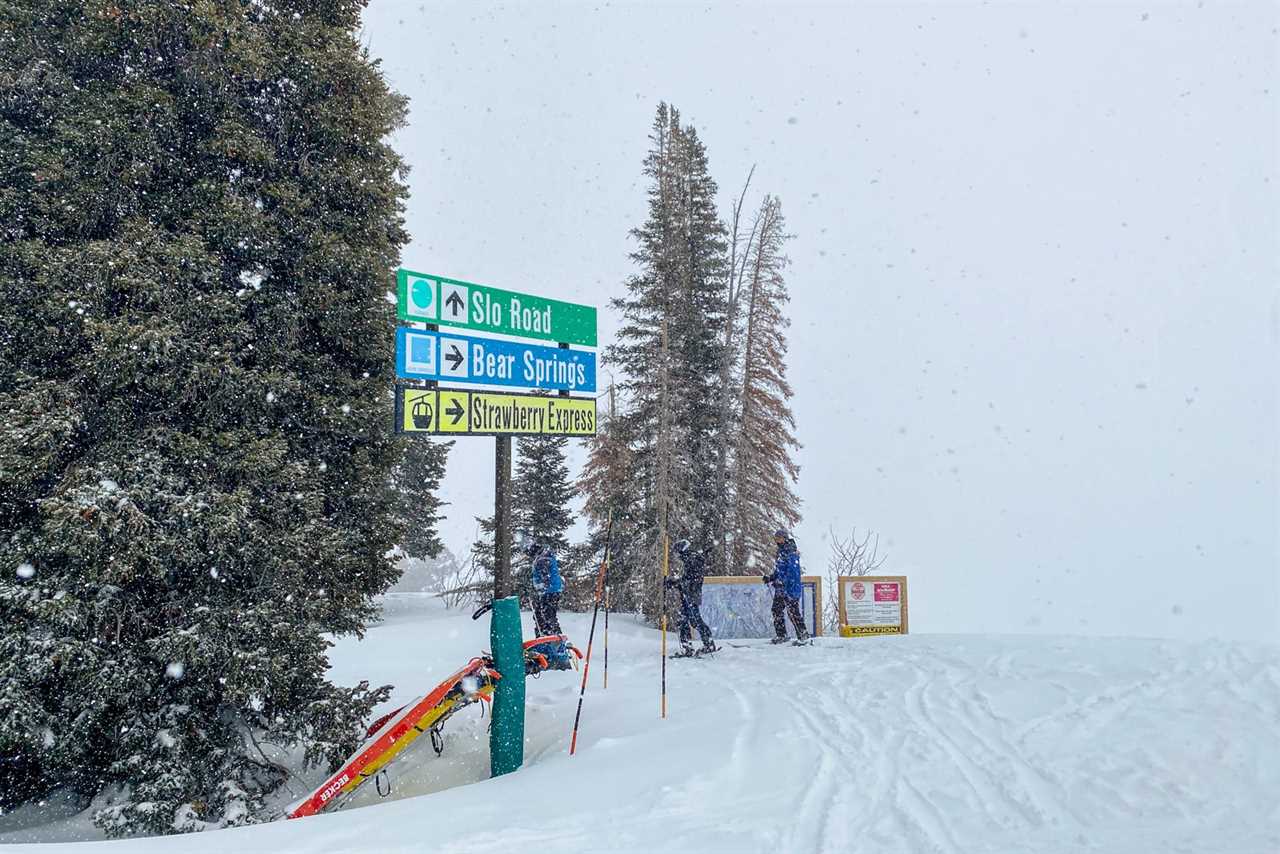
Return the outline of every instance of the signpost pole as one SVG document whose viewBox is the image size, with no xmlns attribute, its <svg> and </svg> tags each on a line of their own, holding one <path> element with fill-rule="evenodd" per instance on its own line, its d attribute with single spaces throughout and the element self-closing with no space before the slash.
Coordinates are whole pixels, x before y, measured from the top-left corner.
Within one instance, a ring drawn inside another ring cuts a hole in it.
<svg viewBox="0 0 1280 854">
<path fill-rule="evenodd" d="M 523 667 L 522 629 L 518 599 L 512 593 L 510 558 L 510 513 L 511 437 L 498 435 L 495 439 L 495 516 L 494 605 L 491 618 L 491 640 L 495 665 L 504 678 L 499 681 L 493 701 L 493 716 L 490 736 L 491 758 L 491 776 L 496 777 L 519 769 L 523 762 L 525 689 Z"/>
<path fill-rule="evenodd" d="M 510 595 L 513 589 L 511 584 L 510 525 L 511 449 L 511 436 L 499 435 L 495 437 L 495 520 L 494 601 Z"/>
</svg>

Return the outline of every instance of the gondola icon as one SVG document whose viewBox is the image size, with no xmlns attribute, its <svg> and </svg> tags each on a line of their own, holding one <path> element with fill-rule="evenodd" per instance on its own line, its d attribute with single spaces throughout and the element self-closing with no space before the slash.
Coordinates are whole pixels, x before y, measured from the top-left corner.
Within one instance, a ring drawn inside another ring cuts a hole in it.
<svg viewBox="0 0 1280 854">
<path fill-rule="evenodd" d="M 429 402 L 429 396 L 424 396 L 415 401 L 411 409 L 411 417 L 415 428 L 419 430 L 428 430 L 432 427 L 434 416 L 434 410 L 432 406 Z"/>
</svg>

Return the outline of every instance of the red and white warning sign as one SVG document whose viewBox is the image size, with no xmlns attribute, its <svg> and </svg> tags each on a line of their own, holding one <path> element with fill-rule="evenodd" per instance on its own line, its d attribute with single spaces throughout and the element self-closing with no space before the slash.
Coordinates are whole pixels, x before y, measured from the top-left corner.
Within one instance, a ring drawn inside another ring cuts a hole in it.
<svg viewBox="0 0 1280 854">
<path fill-rule="evenodd" d="M 842 633 L 848 636 L 880 634 L 905 634 L 908 630 L 906 576 L 840 576 L 839 581 L 839 608 Z"/>
</svg>

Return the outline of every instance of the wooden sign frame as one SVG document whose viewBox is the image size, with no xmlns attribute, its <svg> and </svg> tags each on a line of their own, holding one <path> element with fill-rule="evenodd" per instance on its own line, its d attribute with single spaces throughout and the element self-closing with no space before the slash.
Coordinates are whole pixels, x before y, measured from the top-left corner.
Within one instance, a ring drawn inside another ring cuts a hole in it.
<svg viewBox="0 0 1280 854">
<path fill-rule="evenodd" d="M 847 582 L 863 582 L 869 584 L 891 582 L 899 583 L 901 622 L 900 631 L 867 631 L 857 633 L 853 636 L 870 636 L 892 634 L 909 634 L 909 606 L 907 576 L 903 575 L 883 576 L 848 576 L 842 575 L 837 577 L 837 597 L 839 621 L 841 626 L 849 626 L 847 615 L 845 593 Z"/>
</svg>

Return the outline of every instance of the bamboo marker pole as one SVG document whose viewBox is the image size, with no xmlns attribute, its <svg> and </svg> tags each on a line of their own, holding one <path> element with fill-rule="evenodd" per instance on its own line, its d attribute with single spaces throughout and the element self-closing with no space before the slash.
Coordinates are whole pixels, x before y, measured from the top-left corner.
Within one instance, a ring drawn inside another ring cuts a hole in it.
<svg viewBox="0 0 1280 854">
<path fill-rule="evenodd" d="M 661 620 L 661 652 L 662 656 L 661 669 L 661 718 L 666 719 L 667 713 L 666 673 L 667 649 L 667 616 L 665 583 L 668 575 L 669 557 L 669 537 L 664 531 L 663 544 L 662 577 L 662 583 L 660 600 L 662 609 Z"/>
</svg>

